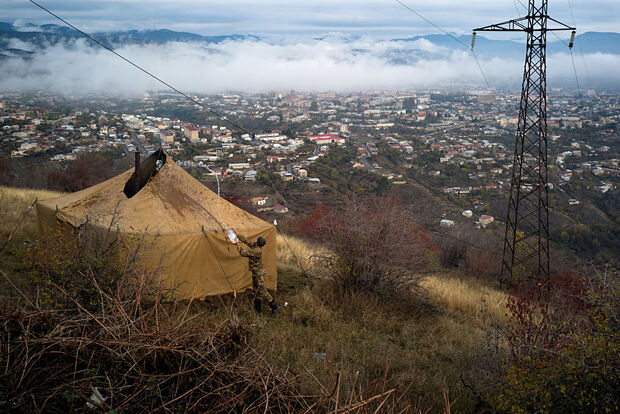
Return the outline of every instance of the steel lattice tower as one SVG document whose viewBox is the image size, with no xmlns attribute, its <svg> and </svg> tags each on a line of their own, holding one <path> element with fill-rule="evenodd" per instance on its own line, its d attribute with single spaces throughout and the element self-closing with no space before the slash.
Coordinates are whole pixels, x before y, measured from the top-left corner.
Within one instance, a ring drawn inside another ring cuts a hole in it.
<svg viewBox="0 0 620 414">
<path fill-rule="evenodd" d="M 549 219 L 547 167 L 546 74 L 546 36 L 548 31 L 559 30 L 569 30 L 574 32 L 576 30 L 548 16 L 548 0 L 529 0 L 528 15 L 520 18 L 476 29 L 473 33 L 481 31 L 527 32 L 527 44 L 517 132 L 515 142 L 514 156 L 503 252 L 501 282 L 531 277 L 545 280 L 549 275 Z M 548 28 L 549 21 L 559 24 L 559 28 Z"/>
</svg>

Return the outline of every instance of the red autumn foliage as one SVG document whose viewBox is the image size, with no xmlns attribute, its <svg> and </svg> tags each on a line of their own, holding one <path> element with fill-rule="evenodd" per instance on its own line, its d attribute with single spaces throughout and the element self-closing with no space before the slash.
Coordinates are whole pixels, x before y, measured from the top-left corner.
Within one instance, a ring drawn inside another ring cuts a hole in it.
<svg viewBox="0 0 620 414">
<path fill-rule="evenodd" d="M 326 275 L 333 279 L 341 291 L 346 292 L 354 290 L 371 291 L 384 291 L 396 289 L 405 290 L 418 282 L 413 274 L 417 274 L 426 266 L 425 249 L 433 246 L 426 230 L 416 223 L 403 210 L 396 200 L 389 198 L 373 198 L 362 200 L 357 197 L 346 200 L 342 209 L 336 210 L 320 205 L 309 215 L 291 223 L 291 227 L 298 235 L 317 242 L 326 247 L 330 253 L 324 258 L 323 269 Z"/>
<path fill-rule="evenodd" d="M 68 166 L 66 170 L 54 170 L 49 173 L 47 177 L 47 188 L 60 191 L 72 192 L 81 190 L 99 183 L 109 178 L 113 175 L 113 171 L 107 160 L 101 155 L 94 153 L 87 153 L 79 157 Z"/>
<path fill-rule="evenodd" d="M 588 288 L 584 280 L 572 273 L 565 273 L 561 275 L 552 276 L 546 281 L 523 282 L 511 291 L 507 303 L 507 308 L 510 322 L 507 334 L 514 356 L 520 356 L 533 352 L 549 350 L 556 350 L 562 348 L 570 331 L 581 324 L 581 319 L 587 305 L 583 298 Z"/>
</svg>

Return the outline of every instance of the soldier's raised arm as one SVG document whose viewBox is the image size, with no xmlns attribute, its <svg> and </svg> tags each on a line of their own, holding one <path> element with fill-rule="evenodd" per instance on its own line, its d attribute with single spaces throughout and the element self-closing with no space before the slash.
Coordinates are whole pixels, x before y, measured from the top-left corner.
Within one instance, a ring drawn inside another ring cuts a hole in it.
<svg viewBox="0 0 620 414">
<path fill-rule="evenodd" d="M 251 254 L 250 250 L 246 250 L 241 247 L 241 245 L 237 244 L 237 249 L 240 255 L 244 257 L 250 257 L 251 255 Z"/>
<path fill-rule="evenodd" d="M 242 235 L 241 234 L 237 234 L 238 239 L 245 244 L 250 247 L 254 247 L 254 243 L 250 241 Z"/>
</svg>

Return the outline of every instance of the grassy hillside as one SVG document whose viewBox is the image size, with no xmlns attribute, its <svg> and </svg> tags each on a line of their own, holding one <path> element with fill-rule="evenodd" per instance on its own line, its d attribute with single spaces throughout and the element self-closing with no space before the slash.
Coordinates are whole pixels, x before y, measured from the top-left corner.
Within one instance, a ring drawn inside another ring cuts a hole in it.
<svg viewBox="0 0 620 414">
<path fill-rule="evenodd" d="M 55 191 L 25 189 L 0 186 L 0 217 L 2 217 L 0 221 L 0 233 L 2 236 L 7 235 L 11 232 L 22 218 L 26 215 L 18 236 L 32 236 L 36 230 L 36 215 L 34 210 L 27 211 L 29 206 L 33 204 L 36 199 L 43 200 L 59 196 L 63 193 L 53 192 Z"/>
<path fill-rule="evenodd" d="M 277 372 L 294 373 L 303 394 L 327 393 L 338 384 L 339 401 L 344 405 L 347 399 L 356 395 L 353 391 L 359 389 L 370 395 L 394 388 L 413 411 L 413 407 L 425 410 L 432 407 L 431 412 L 444 412 L 446 398 L 453 402 L 452 411 L 471 412 L 476 408 L 476 398 L 460 379 L 469 377 L 481 354 L 488 346 L 489 325 L 502 325 L 505 319 L 506 296 L 482 281 L 464 277 L 458 273 L 435 272 L 424 275 L 422 286 L 426 293 L 405 300 L 362 293 L 340 296 L 330 289 L 321 269 L 312 258 L 321 248 L 290 236 L 278 237 L 278 262 L 279 289 L 275 296 L 282 307 L 281 315 L 275 319 L 253 313 L 249 294 L 234 298 L 214 298 L 189 304 L 185 312 L 190 325 L 215 332 L 233 317 L 249 330 L 248 345 L 256 350 Z M 28 286 L 28 272 L 23 259 L 26 249 L 37 241 L 35 209 L 27 210 L 34 200 L 55 197 L 58 193 L 7 188 L 0 188 L 0 243 L 4 243 L 21 220 L 19 228 L 0 256 L 0 269 L 18 286 Z M 0 284 L 7 297 L 19 297 L 2 277 Z M 299 265 L 308 271 L 309 275 L 301 271 Z"/>
</svg>

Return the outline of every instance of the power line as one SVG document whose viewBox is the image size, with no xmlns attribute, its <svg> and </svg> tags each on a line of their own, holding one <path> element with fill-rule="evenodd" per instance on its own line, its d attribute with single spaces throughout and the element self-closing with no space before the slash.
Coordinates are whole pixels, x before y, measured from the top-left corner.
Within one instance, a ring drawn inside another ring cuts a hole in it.
<svg viewBox="0 0 620 414">
<path fill-rule="evenodd" d="M 518 8 L 516 0 L 513 0 L 513 3 L 515 7 L 517 14 L 518 17 L 521 17 L 520 12 Z"/>
<path fill-rule="evenodd" d="M 583 108 L 585 106 L 582 94 L 577 72 L 575 63 L 574 58 L 571 47 L 553 31 L 550 31 L 556 38 L 569 48 L 570 56 L 571 56 L 572 64 L 574 71 L 575 79 L 578 90 L 580 100 Z M 569 6 L 571 13 L 573 21 L 574 26 L 576 27 L 576 23 L 570 2 L 570 0 L 568 0 Z M 582 57 L 584 62 L 584 66 L 589 81 L 589 77 L 585 63 L 585 59 L 582 52 Z M 516 8 L 516 1 L 518 1 L 523 7 L 527 9 L 521 0 L 513 0 Z M 581 43 L 579 43 L 579 44 L 581 48 Z"/>
<path fill-rule="evenodd" d="M 125 57 L 92 36 L 79 29 L 69 22 L 33 0 L 27 0 L 39 8 L 65 24 L 82 35 L 115 55 L 144 73 L 195 104 L 201 107 L 212 114 L 236 128 L 247 134 L 254 135 L 244 128 L 229 120 L 224 116 L 186 94 L 170 84 Z"/>
<path fill-rule="evenodd" d="M 487 78 L 477 57 L 474 51 L 468 46 L 459 39 L 431 21 L 399 0 L 394 0 L 398 3 L 434 27 L 460 44 L 467 49 L 471 51 L 472 55 L 474 58 L 488 88 L 491 88 Z"/>
<path fill-rule="evenodd" d="M 578 77 L 575 63 L 573 54 L 572 49 L 569 49 L 573 68 L 574 70 L 575 79 L 577 86 L 580 99 L 583 108 L 585 106 Z"/>
<path fill-rule="evenodd" d="M 585 107 L 585 105 L 582 94 L 575 63 L 574 58 L 572 51 L 572 49 L 568 43 L 557 35 L 554 31 L 551 31 L 552 34 L 569 49 L 570 54 L 573 68 L 574 69 L 574 73 L 577 89 L 578 87 L 578 92 L 582 107 Z"/>
<path fill-rule="evenodd" d="M 527 14 L 528 11 L 528 7 L 520 0 L 516 0 L 525 10 Z M 519 15 L 518 9 L 517 12 Z"/>
<path fill-rule="evenodd" d="M 589 76 L 589 72 L 586 63 L 581 42 L 581 41 L 578 37 L 577 41 L 579 45 L 580 52 L 582 59 L 586 76 L 588 80 L 588 84 L 591 89 L 591 81 Z M 573 22 L 573 26 L 576 27 L 576 22 L 572 6 L 570 0 L 567 0 L 572 18 Z"/>
<path fill-rule="evenodd" d="M 572 50 L 569 45 L 570 56 L 571 54 L 572 65 L 574 70 L 575 78 L 577 85 L 580 99 L 583 107 L 585 107 L 577 73 L 576 66 L 573 55 Z M 570 0 L 567 0 L 573 22 L 573 26 L 576 27 L 576 21 L 573 13 L 572 6 Z M 589 81 L 589 76 L 585 62 L 585 59 L 582 52 L 581 54 L 588 79 Z M 579 41 L 579 43 L 581 49 L 581 44 Z"/>
</svg>

